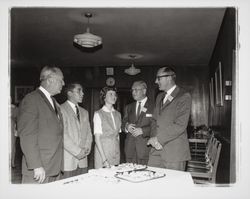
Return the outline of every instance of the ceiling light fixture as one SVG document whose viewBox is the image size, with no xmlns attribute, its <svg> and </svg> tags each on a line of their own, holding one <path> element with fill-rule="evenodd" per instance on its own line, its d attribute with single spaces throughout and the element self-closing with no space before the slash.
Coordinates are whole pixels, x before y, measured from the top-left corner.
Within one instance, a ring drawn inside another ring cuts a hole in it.
<svg viewBox="0 0 250 199">
<path fill-rule="evenodd" d="M 125 73 L 129 75 L 136 75 L 140 73 L 141 71 L 141 70 L 135 67 L 134 64 L 134 59 L 136 59 L 141 58 L 136 56 L 138 55 L 133 54 L 129 54 L 131 55 L 128 55 L 132 61 L 132 63 L 130 67 L 124 70 Z"/>
<path fill-rule="evenodd" d="M 90 32 L 89 24 L 89 20 L 92 16 L 92 14 L 91 13 L 87 13 L 86 12 L 85 17 L 88 18 L 88 23 L 87 27 L 86 32 L 82 34 L 78 34 L 74 36 L 74 42 L 79 45 L 86 48 L 92 48 L 98 46 L 102 44 L 102 38 L 98 36 L 91 33 Z"/>
</svg>

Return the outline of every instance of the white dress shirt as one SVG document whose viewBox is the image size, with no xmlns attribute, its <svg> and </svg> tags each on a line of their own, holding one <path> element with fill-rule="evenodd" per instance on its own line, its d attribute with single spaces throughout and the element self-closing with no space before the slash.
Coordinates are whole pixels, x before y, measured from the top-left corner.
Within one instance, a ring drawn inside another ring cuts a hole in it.
<svg viewBox="0 0 250 199">
<path fill-rule="evenodd" d="M 176 85 L 173 86 L 173 87 L 169 89 L 165 95 L 164 99 L 163 100 L 163 104 L 165 104 L 165 102 L 166 102 L 168 98 L 174 90 L 176 87 Z"/>
<path fill-rule="evenodd" d="M 139 102 L 141 102 L 141 109 L 140 110 L 142 111 L 145 104 L 148 98 L 146 96 L 145 98 L 141 100 L 136 102 L 136 111 L 137 113 L 137 109 L 139 105 Z"/>
</svg>

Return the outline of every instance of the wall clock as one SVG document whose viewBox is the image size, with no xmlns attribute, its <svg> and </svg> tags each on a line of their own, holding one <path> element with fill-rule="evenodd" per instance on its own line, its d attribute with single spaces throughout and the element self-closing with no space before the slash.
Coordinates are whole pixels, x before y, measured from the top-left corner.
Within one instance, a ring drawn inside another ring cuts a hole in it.
<svg viewBox="0 0 250 199">
<path fill-rule="evenodd" d="M 106 80 L 106 85 L 109 86 L 114 86 L 115 84 L 115 79 L 112 77 L 108 77 Z"/>
</svg>

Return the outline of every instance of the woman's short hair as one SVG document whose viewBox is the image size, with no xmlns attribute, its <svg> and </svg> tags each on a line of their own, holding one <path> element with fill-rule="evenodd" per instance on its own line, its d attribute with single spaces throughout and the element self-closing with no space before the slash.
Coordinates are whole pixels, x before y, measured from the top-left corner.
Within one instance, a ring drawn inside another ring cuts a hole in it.
<svg viewBox="0 0 250 199">
<path fill-rule="evenodd" d="M 115 87 L 111 87 L 105 86 L 107 87 L 103 87 L 100 92 L 100 101 L 101 105 L 104 105 L 105 104 L 105 100 L 107 92 L 109 91 L 113 91 L 117 92 L 117 89 Z"/>
</svg>

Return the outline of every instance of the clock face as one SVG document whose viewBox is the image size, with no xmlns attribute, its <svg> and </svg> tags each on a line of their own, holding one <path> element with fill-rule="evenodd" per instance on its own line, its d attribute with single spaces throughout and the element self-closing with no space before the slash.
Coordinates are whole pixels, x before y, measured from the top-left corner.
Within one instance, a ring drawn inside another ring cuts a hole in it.
<svg viewBox="0 0 250 199">
<path fill-rule="evenodd" d="M 115 79 L 113 77 L 109 77 L 108 79 L 107 77 L 106 84 L 109 86 L 114 86 L 115 84 Z"/>
</svg>

